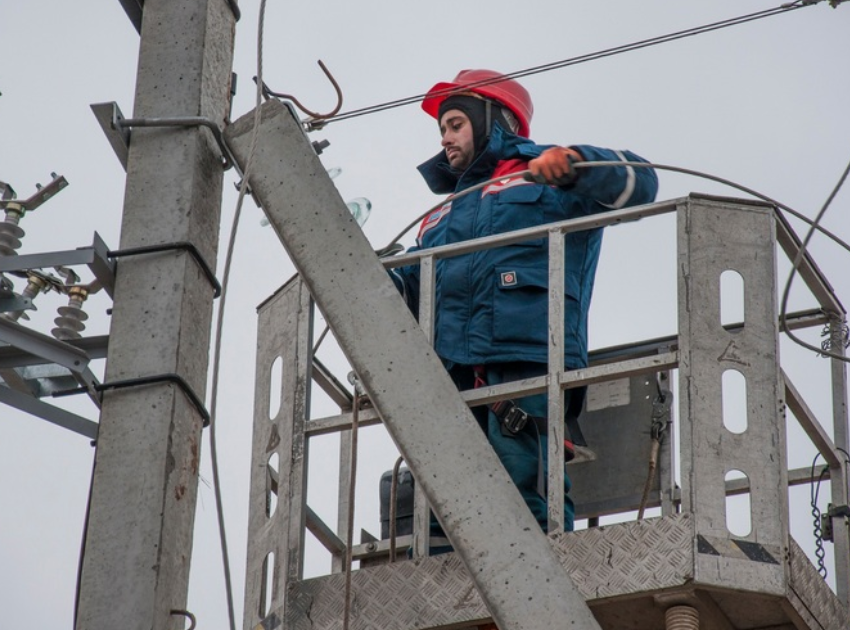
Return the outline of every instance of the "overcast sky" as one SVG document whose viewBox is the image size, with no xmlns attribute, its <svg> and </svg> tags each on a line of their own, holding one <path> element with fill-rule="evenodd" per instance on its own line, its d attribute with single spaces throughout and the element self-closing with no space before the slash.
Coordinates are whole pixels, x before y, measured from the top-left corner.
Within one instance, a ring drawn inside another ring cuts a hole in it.
<svg viewBox="0 0 850 630">
<path fill-rule="evenodd" d="M 728 178 L 772 196 L 813 218 L 850 160 L 850 7 L 821 4 L 734 28 L 522 79 L 536 103 L 531 137 L 543 143 L 587 143 L 632 150 L 654 162 L 692 168 Z M 509 72 L 776 6 L 766 1 L 721 2 L 668 0 L 589 2 L 395 2 L 336 0 L 299 4 L 268 2 L 263 73 L 272 89 L 295 94 L 311 108 L 328 110 L 335 97 L 315 62 L 322 58 L 342 86 L 347 110 L 421 93 L 464 68 L 489 68 Z M 7 4 L 0 17 L 0 177 L 26 199 L 55 172 L 66 176 L 71 186 L 23 220 L 23 254 L 89 246 L 96 230 L 113 249 L 118 247 L 125 175 L 88 107 L 92 102 L 115 101 L 131 116 L 139 38 L 117 0 L 32 0 Z M 77 562 L 93 453 L 87 439 L 4 406 L 0 414 L 0 627 L 71 627 Z M 237 609 L 242 611 L 252 413 L 256 307 L 291 275 L 292 267 L 271 229 L 260 226 L 261 211 L 247 202 L 239 230 L 226 320 L 219 420 L 220 455 Z M 344 199 L 366 196 L 374 205 L 365 233 L 378 248 L 435 201 L 414 168 L 440 148 L 436 124 L 415 105 L 332 124 L 314 136 L 332 143 L 322 157 L 325 166 L 343 169 L 335 181 Z M 591 319 L 591 349 L 676 333 L 675 224 L 668 216 L 606 231 Z M 206 441 L 205 445 L 189 603 L 202 629 L 226 629 L 227 620 Z M 828 363 L 782 341 L 783 364 L 820 418 L 829 419 Z M 234 119 L 253 107 L 258 2 L 242 1 L 234 69 L 239 76 Z M 377 478 L 397 457 L 387 439 L 375 436 L 363 442 L 371 454 L 359 474 L 357 527 L 378 531 Z M 849 254 L 818 235 L 811 248 L 842 301 L 850 302 Z M 659 200 L 700 192 L 735 196 L 740 194 L 708 181 L 662 172 Z M 808 550 L 812 549 L 807 487 L 792 492 L 792 534 Z M 834 201 L 823 224 L 850 241 L 849 185 Z M 108 333 L 107 300 L 98 295 L 89 302 L 89 334 Z M 49 333 L 60 298 L 45 294 L 30 326 Z M 789 466 L 809 466 L 815 449 L 800 439 L 790 441 Z M 225 244 L 235 203 L 234 173 L 226 176 L 222 236 Z M 315 490 L 310 505 L 331 523 L 336 521 L 331 491 Z M 327 456 L 333 439 L 313 450 L 313 471 L 334 467 Z M 94 405 L 81 398 L 60 403 L 94 420 Z M 328 571 L 327 559 L 311 550 L 308 565 L 312 574 Z M 803 290 L 794 292 L 791 310 L 816 306 Z M 782 282 L 789 268 L 779 255 Z M 819 343 L 816 330 L 805 337 Z"/>
</svg>

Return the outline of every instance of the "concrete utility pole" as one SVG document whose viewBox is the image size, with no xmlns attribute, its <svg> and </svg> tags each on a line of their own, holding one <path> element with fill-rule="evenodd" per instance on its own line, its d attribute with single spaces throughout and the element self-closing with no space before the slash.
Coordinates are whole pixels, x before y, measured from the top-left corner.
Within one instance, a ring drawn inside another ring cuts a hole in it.
<svg viewBox="0 0 850 630">
<path fill-rule="evenodd" d="M 263 105 L 262 121 L 249 182 L 273 226 L 375 404 L 385 424 L 467 568 L 489 611 L 503 630 L 599 629 L 598 624 L 557 558 L 412 315 L 403 302 L 359 227 L 354 222 L 297 121 L 283 105 L 272 100 Z M 242 117 L 227 129 L 226 136 L 237 160 L 244 165 L 249 150 L 254 113 Z"/>
<path fill-rule="evenodd" d="M 203 417 L 185 390 L 171 380 L 105 391 L 101 416 L 90 517 L 76 630 L 154 629 L 183 628 L 187 619 L 171 612 L 186 607 Z M 105 384 L 176 373 L 202 402 L 207 376 L 213 289 L 195 259 L 183 250 L 121 258 L 118 268 Z M 129 154 L 121 239 L 121 249 L 185 241 L 192 242 L 213 269 L 216 261 L 223 174 L 219 149 L 208 129 L 196 127 L 134 129 Z M 235 19 L 226 0 L 145 0 L 143 14 L 134 118 L 205 116 L 222 126 L 228 107 Z"/>
</svg>

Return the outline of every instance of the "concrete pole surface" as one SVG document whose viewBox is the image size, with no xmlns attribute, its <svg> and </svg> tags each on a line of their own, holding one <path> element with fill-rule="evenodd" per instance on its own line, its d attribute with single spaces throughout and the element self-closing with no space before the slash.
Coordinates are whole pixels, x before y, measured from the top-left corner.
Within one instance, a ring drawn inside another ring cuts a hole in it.
<svg viewBox="0 0 850 630">
<path fill-rule="evenodd" d="M 192 544 L 202 419 L 184 392 L 174 384 L 161 383 L 104 392 L 76 630 L 158 630 L 184 628 L 186 619 L 170 611 L 185 609 Z M 194 259 L 187 252 L 177 251 L 122 258 L 118 266 L 105 382 L 172 373 L 180 375 L 203 401 L 207 376 L 213 289 Z M 216 264 L 223 172 L 219 150 L 209 130 L 198 127 L 134 129 L 129 153 L 121 241 L 121 248 L 185 241 L 192 241 L 212 268 Z M 223 125 L 228 109 L 235 18 L 224 0 L 147 0 L 144 4 L 134 118 L 205 116 Z"/>
<path fill-rule="evenodd" d="M 278 101 L 264 103 L 258 143 L 248 182 L 325 316 L 420 485 L 501 630 L 599 629 L 598 625 L 470 413 L 442 365 L 346 207 L 295 118 Z M 250 148 L 253 112 L 230 125 L 225 135 L 237 159 L 243 166 Z"/>
</svg>

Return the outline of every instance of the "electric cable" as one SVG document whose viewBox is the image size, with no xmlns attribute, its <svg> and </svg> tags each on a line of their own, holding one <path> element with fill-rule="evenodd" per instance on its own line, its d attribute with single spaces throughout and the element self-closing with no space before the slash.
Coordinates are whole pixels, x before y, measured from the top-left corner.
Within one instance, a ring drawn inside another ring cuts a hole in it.
<svg viewBox="0 0 850 630">
<path fill-rule="evenodd" d="M 847 347 L 847 341 L 842 329 L 836 340 L 830 338 L 820 349 L 801 340 L 789 330 L 786 323 L 787 311 L 787 305 L 791 286 L 795 275 L 806 253 L 808 245 L 814 233 L 827 210 L 845 182 L 850 172 L 850 161 L 847 166 L 810 227 L 795 258 L 783 291 L 780 309 L 780 322 L 790 339 L 802 347 L 812 350 L 821 355 L 845 362 L 850 362 L 847 356 L 840 352 Z M 831 346 L 834 340 L 839 347 L 838 352 L 830 352 L 827 348 Z M 830 325 L 830 331 L 836 323 L 833 321 Z"/>
<path fill-rule="evenodd" d="M 814 221 L 803 214 L 784 204 L 766 195 L 728 179 L 692 169 L 656 163 L 620 161 L 600 162 L 577 162 L 572 165 L 578 169 L 614 166 L 628 166 L 664 170 L 681 173 L 716 182 L 739 190 L 776 206 L 809 225 L 814 225 Z M 403 236 L 432 212 L 453 201 L 487 186 L 502 181 L 508 177 L 525 176 L 530 176 L 530 171 L 524 170 L 490 179 L 451 195 L 428 209 L 408 224 L 383 248 L 377 252 L 385 251 L 400 241 Z M 817 224 L 816 229 L 850 253 L 850 245 L 832 232 Z"/>
<path fill-rule="evenodd" d="M 797 0 L 773 8 L 675 32 L 561 60 L 508 73 L 496 79 L 489 79 L 471 83 L 467 87 L 481 87 L 501 82 L 505 80 L 525 77 L 624 53 L 721 29 L 785 13 L 819 3 L 823 0 Z M 322 126 L 330 123 L 354 118 L 420 102 L 428 95 L 420 94 L 344 112 L 321 120 Z M 456 89 L 447 89 L 433 92 L 432 97 L 447 95 L 456 91 Z"/>
<path fill-rule="evenodd" d="M 93 456 L 92 469 L 89 482 L 89 487 L 80 546 L 76 579 L 75 595 L 73 617 L 73 626 L 76 630 L 78 618 L 81 593 L 83 565 L 86 551 L 89 526 L 91 512 L 93 488 L 96 465 L 96 457 L 97 453 L 96 450 Z M 92 442 L 93 447 L 96 442 Z"/>
<path fill-rule="evenodd" d="M 237 232 L 244 200 L 247 191 L 250 171 L 258 139 L 261 116 L 262 94 L 264 22 L 267 0 L 261 0 L 259 10 L 257 52 L 257 84 L 253 126 L 250 145 L 232 223 L 225 259 L 222 281 L 222 290 L 219 302 L 212 370 L 210 418 L 210 454 L 216 510 L 218 524 L 230 630 L 236 630 L 236 626 L 232 584 L 223 507 L 218 460 L 216 432 L 217 409 L 223 326 L 228 286 Z"/>
<path fill-rule="evenodd" d="M 850 253 L 850 245 L 833 233 L 820 225 L 820 220 L 850 172 L 850 163 L 815 221 L 810 219 L 793 208 L 755 190 L 728 179 L 692 169 L 670 165 L 655 163 L 627 161 L 598 161 L 596 162 L 575 162 L 572 167 L 579 169 L 624 166 L 671 171 L 702 178 L 734 188 L 771 204 L 810 225 L 810 230 L 794 262 L 792 273 L 800 265 L 807 244 L 816 229 Z M 525 170 L 486 180 L 450 196 L 431 207 L 406 226 L 388 245 L 379 251 L 385 251 L 394 245 L 410 230 L 432 212 L 459 198 L 510 177 L 531 177 L 530 171 Z M 792 334 L 788 333 L 785 318 L 786 314 L 785 309 L 787 300 L 783 298 L 783 305 L 780 312 L 781 322 L 791 340 L 822 355 L 846 362 L 850 362 L 850 358 L 826 351 L 822 348 L 817 348 L 799 340 Z"/>
</svg>

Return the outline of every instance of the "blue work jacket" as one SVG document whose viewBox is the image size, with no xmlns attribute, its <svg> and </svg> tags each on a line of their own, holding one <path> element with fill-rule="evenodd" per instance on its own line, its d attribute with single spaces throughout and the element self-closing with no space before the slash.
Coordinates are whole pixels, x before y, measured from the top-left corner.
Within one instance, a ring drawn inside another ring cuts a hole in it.
<svg viewBox="0 0 850 630">
<path fill-rule="evenodd" d="M 455 193 L 497 176 L 505 179 L 449 202 L 430 213 L 422 222 L 415 251 L 651 202 L 657 193 L 657 178 L 652 168 L 623 166 L 582 169 L 575 184 L 565 187 L 537 184 L 512 175 L 548 148 L 503 130 L 497 123 L 485 149 L 462 174 L 451 168 L 442 152 L 418 168 L 432 191 L 439 194 Z M 548 363 L 548 238 L 539 239 L 439 260 L 436 265 L 434 346 L 447 367 L 520 361 Z M 587 320 L 602 237 L 601 227 L 565 235 L 564 364 L 568 369 L 587 366 Z M 415 314 L 419 307 L 419 266 L 409 266 L 394 270 L 391 275 Z M 645 161 L 634 153 L 574 144 L 585 161 Z"/>
</svg>

